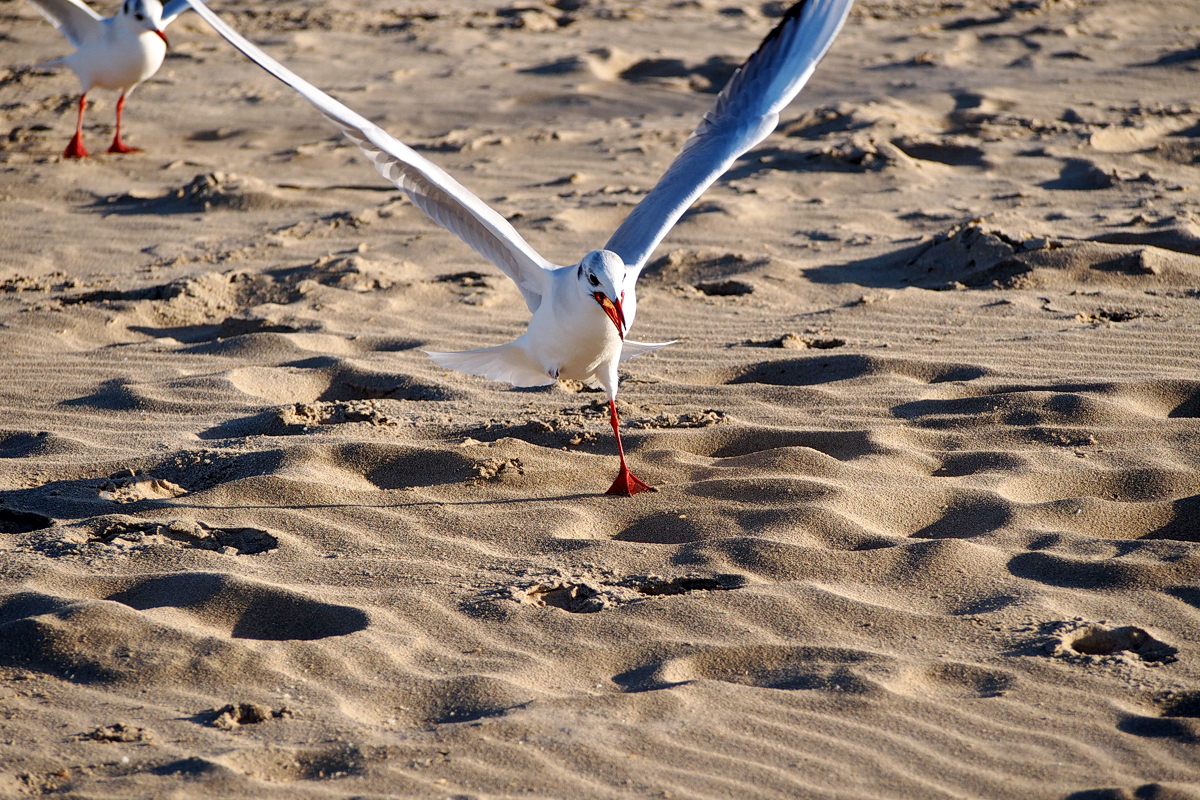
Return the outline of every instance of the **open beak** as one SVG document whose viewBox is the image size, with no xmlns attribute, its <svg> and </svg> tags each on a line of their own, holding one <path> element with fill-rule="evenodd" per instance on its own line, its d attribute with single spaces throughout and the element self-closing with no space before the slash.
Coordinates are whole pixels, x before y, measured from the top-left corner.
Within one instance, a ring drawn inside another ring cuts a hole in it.
<svg viewBox="0 0 1200 800">
<path fill-rule="evenodd" d="M 169 42 L 165 33 L 160 29 L 155 29 L 153 32 L 163 40 L 165 45 L 169 48 Z"/>
<path fill-rule="evenodd" d="M 621 338 L 623 341 L 624 336 L 625 324 L 622 308 L 619 299 L 616 303 L 600 292 L 595 292 L 594 297 L 601 306 L 606 314 L 616 327 Z"/>
</svg>

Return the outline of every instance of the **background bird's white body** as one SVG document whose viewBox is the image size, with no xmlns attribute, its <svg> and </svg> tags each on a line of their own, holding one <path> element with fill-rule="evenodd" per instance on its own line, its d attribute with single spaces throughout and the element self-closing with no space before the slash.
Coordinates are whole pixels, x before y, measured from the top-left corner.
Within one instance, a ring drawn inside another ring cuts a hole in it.
<svg viewBox="0 0 1200 800">
<path fill-rule="evenodd" d="M 102 19 L 94 37 L 83 41 L 76 52 L 61 60 L 78 75 L 84 93 L 95 87 L 112 90 L 122 90 L 127 95 L 139 84 L 155 74 L 161 66 L 167 51 L 166 43 L 155 33 L 130 24 L 126 14 Z"/>
<path fill-rule="evenodd" d="M 90 155 L 83 143 L 82 122 L 88 92 L 95 87 L 121 91 L 116 108 L 116 129 L 109 153 L 127 153 L 137 151 L 121 141 L 121 117 L 126 97 L 139 84 L 150 77 L 160 68 L 167 52 L 167 40 L 162 28 L 189 7 L 186 0 L 171 0 L 166 7 L 158 0 L 125 0 L 119 13 L 109 18 L 102 18 L 81 0 L 26 0 L 55 26 L 76 49 L 73 54 L 48 64 L 64 63 L 76 73 L 82 88 L 75 134 L 63 154 L 65 158 L 83 158 Z"/>
</svg>

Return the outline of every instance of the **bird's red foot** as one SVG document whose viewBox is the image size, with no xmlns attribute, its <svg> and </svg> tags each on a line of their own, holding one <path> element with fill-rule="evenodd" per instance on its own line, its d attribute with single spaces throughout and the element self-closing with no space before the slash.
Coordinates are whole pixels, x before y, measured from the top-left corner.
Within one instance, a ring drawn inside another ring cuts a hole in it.
<svg viewBox="0 0 1200 800">
<path fill-rule="evenodd" d="M 628 467 L 622 464 L 618 476 L 606 494 L 622 496 L 631 496 L 636 493 L 648 491 L 653 492 L 657 490 L 632 474 Z"/>
<path fill-rule="evenodd" d="M 113 142 L 107 152 L 111 154 L 124 154 L 142 152 L 141 148 L 137 148 L 126 145 L 118 136 L 114 138 Z"/>
<path fill-rule="evenodd" d="M 63 158 L 80 159 L 89 157 L 89 153 L 84 145 L 81 134 L 78 131 L 71 140 L 63 153 Z"/>
</svg>

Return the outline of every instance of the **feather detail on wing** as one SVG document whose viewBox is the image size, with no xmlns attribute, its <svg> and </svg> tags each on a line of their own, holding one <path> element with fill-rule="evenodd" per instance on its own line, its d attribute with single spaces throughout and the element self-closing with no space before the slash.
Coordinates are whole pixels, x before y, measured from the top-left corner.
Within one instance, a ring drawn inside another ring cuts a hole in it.
<svg viewBox="0 0 1200 800">
<path fill-rule="evenodd" d="M 102 17 L 79 0 L 26 0 L 33 6 L 63 34 L 74 47 L 79 48 L 85 40 L 92 38 L 100 31 Z"/>
<path fill-rule="evenodd" d="M 298 92 L 319 110 L 368 156 L 379 173 L 394 183 L 431 219 L 458 236 L 478 253 L 493 263 L 517 284 L 531 312 L 536 311 L 549 286 L 550 271 L 557 268 L 538 254 L 520 235 L 506 219 L 435 165 L 363 117 L 288 70 L 228 26 L 199 0 L 188 0 L 190 6 L 232 45 L 269 73 Z"/>
<path fill-rule="evenodd" d="M 762 140 L 777 126 L 779 112 L 797 95 L 827 51 L 847 17 L 854 0 L 802 0 L 794 5 L 729 81 L 657 185 L 644 197 L 612 236 L 604 248 L 618 254 L 626 262 L 629 285 L 633 283 L 658 244 L 689 206 L 745 152 Z"/>
<path fill-rule="evenodd" d="M 171 0 L 164 4 L 164 8 L 162 16 L 162 28 L 164 29 L 177 17 L 182 13 L 188 10 L 190 7 L 188 0 Z"/>
<path fill-rule="evenodd" d="M 678 340 L 656 343 L 646 343 L 625 339 L 622 343 L 622 349 L 620 361 L 624 361 L 637 356 L 677 343 Z"/>
</svg>

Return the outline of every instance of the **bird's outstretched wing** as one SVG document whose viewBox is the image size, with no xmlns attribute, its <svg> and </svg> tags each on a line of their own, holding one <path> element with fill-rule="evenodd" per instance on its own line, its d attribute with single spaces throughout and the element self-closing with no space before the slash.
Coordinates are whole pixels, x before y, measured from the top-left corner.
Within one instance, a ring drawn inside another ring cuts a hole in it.
<svg viewBox="0 0 1200 800">
<path fill-rule="evenodd" d="M 730 167 L 733 161 L 771 133 L 777 125 L 779 112 L 799 93 L 830 46 L 849 13 L 853 0 L 802 0 L 790 8 L 779 23 L 729 81 L 657 185 L 646 195 L 614 233 L 604 248 L 620 255 L 627 267 L 627 280 L 632 284 L 663 237 L 704 190 Z"/>
<path fill-rule="evenodd" d="M 77 48 L 86 40 L 97 34 L 100 29 L 101 16 L 79 0 L 26 0 L 33 6 L 60 31 L 71 44 Z"/>
<path fill-rule="evenodd" d="M 494 264 L 517 284 L 531 312 L 537 309 L 550 284 L 550 271 L 557 268 L 537 253 L 520 235 L 506 219 L 435 165 L 363 117 L 288 70 L 228 26 L 199 0 L 187 0 L 190 6 L 232 45 L 272 75 L 297 91 L 343 131 L 367 156 L 382 175 L 393 182 L 423 211 L 434 221 L 457 235 L 482 256 Z"/>
<path fill-rule="evenodd" d="M 165 2 L 162 17 L 162 28 L 164 29 L 178 16 L 189 8 L 188 0 L 169 0 L 169 2 Z"/>
</svg>

